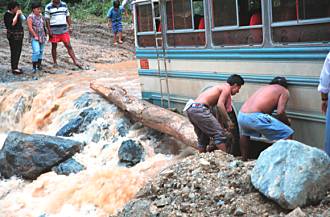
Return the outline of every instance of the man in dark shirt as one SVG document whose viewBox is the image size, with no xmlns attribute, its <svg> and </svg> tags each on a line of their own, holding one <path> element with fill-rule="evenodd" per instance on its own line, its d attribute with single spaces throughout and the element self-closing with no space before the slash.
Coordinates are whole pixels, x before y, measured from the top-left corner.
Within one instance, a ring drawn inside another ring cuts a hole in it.
<svg viewBox="0 0 330 217">
<path fill-rule="evenodd" d="M 22 25 L 22 20 L 25 19 L 25 18 L 20 9 L 20 5 L 16 2 L 9 2 L 8 6 L 8 10 L 4 15 L 4 21 L 7 31 L 7 38 L 9 42 L 11 53 L 11 68 L 13 73 L 16 74 L 21 74 L 22 70 L 18 69 L 18 65 L 21 53 L 23 40 L 24 36 L 24 31 Z"/>
</svg>

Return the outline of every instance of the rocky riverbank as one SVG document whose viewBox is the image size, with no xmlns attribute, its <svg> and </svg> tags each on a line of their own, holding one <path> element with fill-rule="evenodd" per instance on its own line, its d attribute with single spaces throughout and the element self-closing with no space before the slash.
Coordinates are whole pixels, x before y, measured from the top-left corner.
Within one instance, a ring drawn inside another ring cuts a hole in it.
<svg viewBox="0 0 330 217">
<path fill-rule="evenodd" d="M 295 210 L 299 215 L 294 214 L 289 210 L 283 209 L 274 202 L 262 196 L 252 185 L 250 179 L 251 171 L 255 165 L 255 161 L 245 162 L 219 151 L 213 153 L 199 154 L 187 158 L 161 172 L 156 178 L 144 186 L 137 194 L 136 199 L 127 204 L 123 210 L 118 216 L 122 217 L 135 216 L 220 216 L 270 216 L 274 217 L 279 216 L 312 216 L 323 217 L 330 216 L 330 191 L 327 195 L 318 205 L 310 206 Z"/>
</svg>

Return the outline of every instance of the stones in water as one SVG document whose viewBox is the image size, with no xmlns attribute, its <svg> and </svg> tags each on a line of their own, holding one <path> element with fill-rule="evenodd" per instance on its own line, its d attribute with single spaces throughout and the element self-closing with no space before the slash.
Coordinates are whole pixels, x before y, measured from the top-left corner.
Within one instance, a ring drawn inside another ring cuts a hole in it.
<svg viewBox="0 0 330 217">
<path fill-rule="evenodd" d="M 79 142 L 62 138 L 37 134 L 31 135 L 13 131 L 8 134 L 3 147 L 0 152 L 0 173 L 5 179 L 15 175 L 29 180 L 34 180 L 40 175 L 51 170 L 51 168 L 66 160 L 71 157 L 76 153 L 82 150 L 83 145 Z"/>
<path fill-rule="evenodd" d="M 71 136 L 75 133 L 81 133 L 86 131 L 88 126 L 90 125 L 93 120 L 100 116 L 101 112 L 98 110 L 94 108 L 87 108 L 79 114 L 79 116 L 72 119 L 59 130 L 56 134 L 56 136 L 70 137 Z"/>
<path fill-rule="evenodd" d="M 87 92 L 85 93 L 75 100 L 74 105 L 75 107 L 79 109 L 90 106 L 92 104 L 93 100 L 91 96 L 91 93 L 89 92 Z"/>
<path fill-rule="evenodd" d="M 286 209 L 296 209 L 294 208 L 316 203 L 323 199 L 325 195 L 330 188 L 330 159 L 324 151 L 303 144 L 292 140 L 280 140 L 261 153 L 251 174 L 251 180 L 254 187 L 259 190 L 262 194 L 278 203 L 282 207 Z"/>
<path fill-rule="evenodd" d="M 56 135 L 57 136 L 69 137 L 73 135 L 73 133 L 77 133 L 84 120 L 82 117 L 79 116 L 73 119 L 72 119 L 57 132 Z"/>
<path fill-rule="evenodd" d="M 60 175 L 68 175 L 72 173 L 77 173 L 85 169 L 85 167 L 81 164 L 72 158 L 71 158 L 61 163 L 57 166 L 52 168 L 53 171 Z"/>
<path fill-rule="evenodd" d="M 119 135 L 122 137 L 124 137 L 128 134 L 130 126 L 129 120 L 125 119 L 127 118 L 122 118 L 124 119 L 121 119 L 117 122 L 116 127 L 117 130 Z"/>
<path fill-rule="evenodd" d="M 122 143 L 118 151 L 118 155 L 120 162 L 120 163 L 124 164 L 127 167 L 131 167 L 142 161 L 144 158 L 145 152 L 143 147 L 139 142 L 132 140 L 127 140 L 123 142 Z"/>
</svg>

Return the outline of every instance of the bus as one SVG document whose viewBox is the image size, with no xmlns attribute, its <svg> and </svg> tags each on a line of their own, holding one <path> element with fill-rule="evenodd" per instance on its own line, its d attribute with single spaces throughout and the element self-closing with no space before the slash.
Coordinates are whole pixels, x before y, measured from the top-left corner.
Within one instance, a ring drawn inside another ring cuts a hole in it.
<svg viewBox="0 0 330 217">
<path fill-rule="evenodd" d="M 320 109 L 321 101 L 317 88 L 322 67 L 327 54 L 330 50 L 330 0 L 134 0 L 133 5 L 135 32 L 136 54 L 138 65 L 138 72 L 141 82 L 143 99 L 165 107 L 177 108 L 180 112 L 189 98 L 194 98 L 206 87 L 225 82 L 230 74 L 240 74 L 246 82 L 238 95 L 233 98 L 233 105 L 237 112 L 248 97 L 262 85 L 268 84 L 276 76 L 283 76 L 287 78 L 289 85 L 290 97 L 287 108 L 287 114 L 293 123 L 291 127 L 295 130 L 294 139 L 314 147 L 323 148 L 325 122 L 325 118 Z"/>
</svg>

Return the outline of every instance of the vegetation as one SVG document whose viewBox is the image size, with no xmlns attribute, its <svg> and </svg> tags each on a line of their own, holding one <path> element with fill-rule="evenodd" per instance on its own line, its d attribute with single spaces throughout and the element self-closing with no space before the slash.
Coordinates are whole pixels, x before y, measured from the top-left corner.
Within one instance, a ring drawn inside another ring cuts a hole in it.
<svg viewBox="0 0 330 217">
<path fill-rule="evenodd" d="M 106 16 L 109 9 L 113 4 L 113 0 L 62 0 L 67 3 L 68 3 L 71 15 L 73 19 L 78 20 L 85 21 L 89 21 L 106 22 L 107 20 Z M 39 0 L 15 0 L 20 3 L 25 15 L 30 14 L 30 7 L 31 3 Z M 0 14 L 3 14 L 6 10 L 6 5 L 11 0 L 0 0 Z M 52 0 L 41 0 L 42 5 L 44 6 Z M 123 18 L 124 22 L 129 22 L 131 17 L 130 15 L 126 19 L 124 15 Z"/>
</svg>

